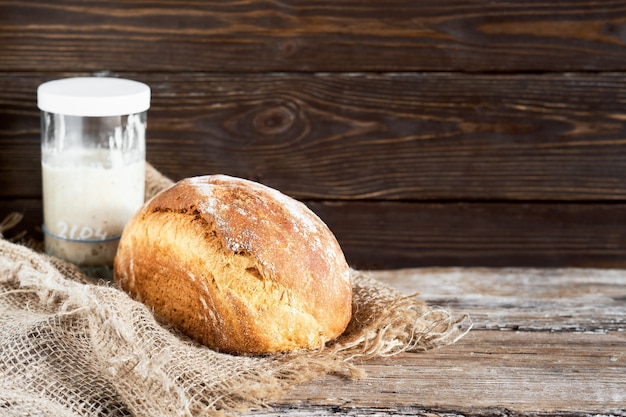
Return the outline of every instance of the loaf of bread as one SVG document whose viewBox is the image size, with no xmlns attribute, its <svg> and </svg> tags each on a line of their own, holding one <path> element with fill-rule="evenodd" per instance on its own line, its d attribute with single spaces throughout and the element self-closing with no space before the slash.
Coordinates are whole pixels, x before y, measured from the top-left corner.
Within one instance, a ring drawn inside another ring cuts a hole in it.
<svg viewBox="0 0 626 417">
<path fill-rule="evenodd" d="M 329 228 L 305 205 L 271 188 L 252 181 L 221 175 L 186 178 L 146 202 L 125 227 L 114 263 L 115 284 L 153 309 L 156 316 L 169 323 L 190 337 L 218 351 L 235 354 L 262 354 L 319 348 L 342 333 L 350 320 L 352 311 L 352 289 L 348 266 L 340 246 Z"/>
</svg>

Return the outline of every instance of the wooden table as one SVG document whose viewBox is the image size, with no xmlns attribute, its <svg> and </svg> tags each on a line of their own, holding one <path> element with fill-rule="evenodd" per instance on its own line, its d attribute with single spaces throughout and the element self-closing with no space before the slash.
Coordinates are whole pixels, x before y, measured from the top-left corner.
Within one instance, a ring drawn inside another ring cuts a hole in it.
<svg viewBox="0 0 626 417">
<path fill-rule="evenodd" d="M 572 416 L 595 415 L 626 416 L 626 271 L 577 269 L 542 270 L 512 269 L 414 269 L 371 273 L 376 277 L 408 293 L 420 291 L 422 300 L 448 308 L 457 313 L 470 313 L 474 329 L 456 344 L 424 353 L 406 353 L 387 359 L 369 360 L 361 366 L 368 374 L 361 380 L 348 380 L 331 376 L 297 387 L 281 402 L 266 410 L 253 410 L 249 416 L 372 416 L 395 415 L 444 416 L 471 415 L 479 416 L 559 415 Z"/>
</svg>

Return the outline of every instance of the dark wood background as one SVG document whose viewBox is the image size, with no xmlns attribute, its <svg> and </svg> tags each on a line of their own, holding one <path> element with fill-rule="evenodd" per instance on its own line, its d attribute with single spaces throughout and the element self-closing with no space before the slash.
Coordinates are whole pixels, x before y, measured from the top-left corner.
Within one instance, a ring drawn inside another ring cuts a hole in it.
<svg viewBox="0 0 626 417">
<path fill-rule="evenodd" d="M 357 268 L 390 268 L 438 265 L 626 267 L 626 1 L 580 1 L 394 0 L 156 1 L 0 1 L 0 220 L 11 211 L 23 211 L 26 219 L 10 233 L 24 231 L 35 237 L 41 220 L 41 175 L 39 161 L 39 112 L 36 106 L 36 87 L 46 80 L 78 75 L 107 75 L 135 79 L 151 85 L 153 97 L 148 119 L 148 160 L 172 180 L 200 174 L 224 173 L 260 181 L 307 203 L 333 229 L 351 265 Z"/>
</svg>

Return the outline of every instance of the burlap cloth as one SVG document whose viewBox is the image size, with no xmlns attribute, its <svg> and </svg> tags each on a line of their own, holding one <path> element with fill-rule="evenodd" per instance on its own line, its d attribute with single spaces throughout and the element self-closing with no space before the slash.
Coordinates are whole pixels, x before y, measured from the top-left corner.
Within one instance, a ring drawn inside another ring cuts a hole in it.
<svg viewBox="0 0 626 417">
<path fill-rule="evenodd" d="M 447 310 L 432 308 L 413 297 L 408 297 L 358 271 L 353 271 L 354 287 L 353 318 L 346 332 L 335 342 L 328 344 L 323 350 L 257 357 L 233 356 L 216 352 L 193 342 L 157 321 L 150 310 L 110 284 L 91 282 L 75 267 L 19 244 L 0 239 L 0 416 L 182 416 L 213 415 L 262 407 L 285 396 L 292 385 L 331 373 L 357 378 L 362 374 L 358 365 L 361 360 L 378 356 L 389 356 L 405 351 L 422 351 L 452 343 L 465 334 L 471 325 L 466 316 L 455 320 Z M 148 165 L 147 174 L 147 198 L 173 183 Z M 18 219 L 8 217 L 0 228 L 0 235 Z"/>
</svg>

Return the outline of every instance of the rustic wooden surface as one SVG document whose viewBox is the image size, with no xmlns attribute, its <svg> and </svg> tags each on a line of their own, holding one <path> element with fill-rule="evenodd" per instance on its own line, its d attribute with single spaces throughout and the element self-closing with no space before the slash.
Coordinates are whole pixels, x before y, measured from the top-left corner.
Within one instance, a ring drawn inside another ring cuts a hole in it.
<svg viewBox="0 0 626 417">
<path fill-rule="evenodd" d="M 408 293 L 421 290 L 420 299 L 449 309 L 458 314 L 469 313 L 474 323 L 473 329 L 455 344 L 425 353 L 407 353 L 386 359 L 368 360 L 362 366 L 367 373 L 364 379 L 353 381 L 330 376 L 295 388 L 286 399 L 266 410 L 255 410 L 247 416 L 376 416 L 391 415 L 448 416 L 537 416 L 550 415 L 573 416 L 626 416 L 626 272 L 621 270 L 559 269 L 458 269 L 416 269 L 372 272 L 373 276 Z"/>
<path fill-rule="evenodd" d="M 226 75 L 190 74 L 157 75 L 136 73 L 123 75 L 146 82 L 152 87 L 153 100 L 149 114 L 148 159 L 166 175 L 177 178 L 216 172 L 223 172 L 264 182 L 298 198 L 330 200 L 474 200 L 622 201 L 626 199 L 626 182 L 615 174 L 626 170 L 626 93 L 626 76 L 615 74 L 596 76 L 587 74 L 500 76 L 442 74 L 324 74 Z M 0 180 L 6 196 L 29 197 L 41 194 L 39 159 L 39 117 L 35 92 L 45 73 L 0 76 L 0 89 L 13 97 L 13 112 L 3 115 L 10 136 L 4 140 Z"/>
<path fill-rule="evenodd" d="M 626 187 L 619 173 L 626 172 L 626 145 L 623 140 L 624 77 L 606 74 L 602 80 L 583 74 L 563 76 L 448 76 L 432 75 L 374 76 L 320 75 L 315 83 L 303 75 L 250 76 L 198 75 L 189 83 L 186 75 L 176 74 L 160 85 L 162 75 L 142 77 L 153 86 L 154 99 L 149 119 L 148 159 L 165 174 L 174 179 L 213 173 L 224 173 L 260 181 L 306 202 L 334 230 L 352 266 L 361 268 L 406 267 L 419 265 L 560 266 L 626 267 L 626 234 L 623 227 Z M 23 227 L 34 233 L 41 222 L 39 147 L 39 117 L 33 93 L 44 74 L 23 74 L 18 77 L 0 76 L 0 87 L 14 95 L 16 110 L 5 118 L 11 125 L 0 159 L 1 214 L 17 209 L 27 214 Z M 415 82 L 424 88 L 411 90 Z"/>
<path fill-rule="evenodd" d="M 19 2 L 0 0 L 0 219 L 16 208 L 28 214 L 21 226 L 34 235 L 41 222 L 41 176 L 39 164 L 39 113 L 36 107 L 36 87 L 45 80 L 78 75 L 106 75 L 133 78 L 151 85 L 154 101 L 148 117 L 148 159 L 171 178 L 220 172 L 264 182 L 315 207 L 336 233 L 353 267 L 383 268 L 442 265 L 626 267 L 626 229 L 622 226 L 626 197 L 626 8 L 622 1 L 504 1 L 468 0 L 436 3 L 424 0 L 244 1 L 95 1 L 72 0 Z"/>
<path fill-rule="evenodd" d="M 623 228 L 626 217 L 626 204 L 603 205 L 579 203 L 516 203 L 462 202 L 455 203 L 377 202 L 326 202 L 303 200 L 307 205 L 322 218 L 336 236 L 351 266 L 358 268 L 379 269 L 387 264 L 396 267 L 411 267 L 416 265 L 517 266 L 541 266 L 558 267 L 564 264 L 580 267 L 624 267 L 626 243 Z M 24 219 L 14 228 L 6 233 L 8 238 L 26 234 L 30 238 L 41 241 L 43 237 L 40 229 L 42 202 L 35 199 L 13 199 L 0 204 L 8 213 L 13 211 L 24 213 Z"/>
<path fill-rule="evenodd" d="M 623 2 L 611 0 L 524 1 L 473 1 L 438 2 L 419 0 L 360 1 L 356 0 L 310 1 L 283 0 L 270 2 L 258 0 L 228 1 L 187 1 L 182 4 L 169 1 L 31 1 L 0 1 L 0 23 L 4 32 L 0 38 L 0 51 L 9 51 L 2 66 L 11 71 L 30 71 L 40 68 L 56 72 L 67 71 L 69 63 L 79 63 L 81 70 L 92 71 L 129 69 L 147 71 L 238 71 L 252 72 L 283 71 L 492 71 L 577 71 L 622 71 L 626 65 L 624 23 L 626 12 Z"/>
</svg>

